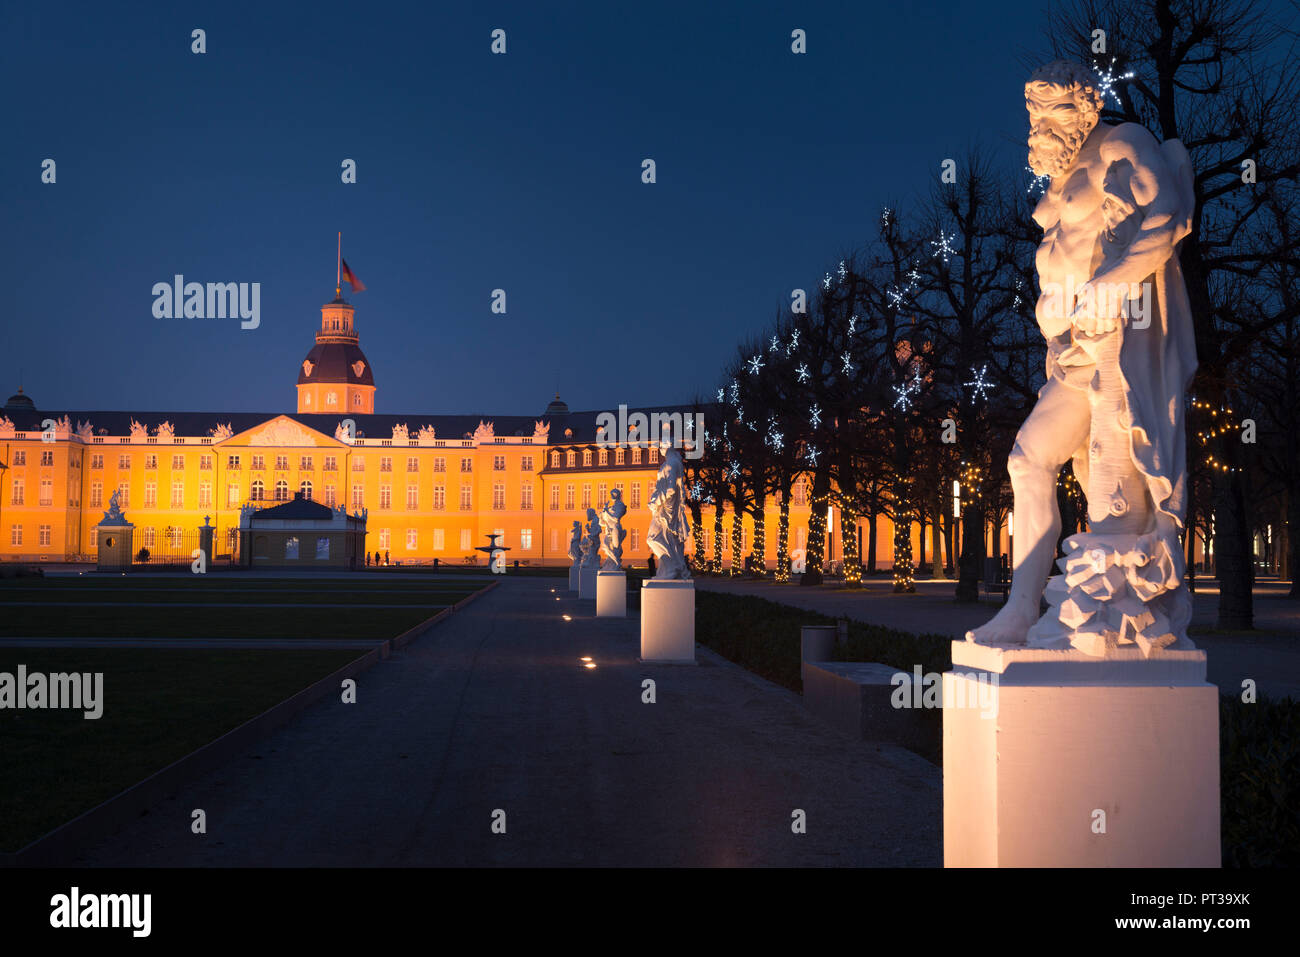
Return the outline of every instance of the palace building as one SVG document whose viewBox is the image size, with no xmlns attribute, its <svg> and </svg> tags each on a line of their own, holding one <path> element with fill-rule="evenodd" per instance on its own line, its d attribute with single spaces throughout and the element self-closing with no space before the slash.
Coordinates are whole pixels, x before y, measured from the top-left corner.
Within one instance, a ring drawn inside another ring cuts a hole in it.
<svg viewBox="0 0 1300 957">
<path fill-rule="evenodd" d="M 350 514 L 366 512 L 365 551 L 405 564 L 486 562 L 478 547 L 496 533 L 511 559 L 529 564 L 567 564 L 572 521 L 586 521 L 586 508 L 602 509 L 613 488 L 621 488 L 626 505 L 624 562 L 646 564 L 647 503 L 660 463 L 658 447 L 648 444 L 607 448 L 598 443 L 597 411 L 574 412 L 557 396 L 538 414 L 504 415 L 383 414 L 376 412 L 376 374 L 360 347 L 353 306 L 339 297 L 323 306 L 317 341 L 297 370 L 297 411 L 274 413 L 44 409 L 20 389 L 0 410 L 0 560 L 32 562 L 94 561 L 97 527 L 113 493 L 134 529 L 133 547 L 158 555 L 181 548 L 206 519 L 215 527 L 214 553 L 238 556 L 241 513 L 303 499 Z M 803 546 L 809 514 L 801 484 L 791 502 L 790 549 Z M 773 499 L 766 522 L 767 565 L 775 568 L 778 503 Z M 703 525 L 708 554 L 713 550 L 712 507 L 705 506 Z M 743 553 L 752 551 L 752 523 L 745 519 Z M 723 557 L 729 563 L 731 520 L 728 514 Z M 687 411 L 671 405 L 655 412 Z"/>
</svg>

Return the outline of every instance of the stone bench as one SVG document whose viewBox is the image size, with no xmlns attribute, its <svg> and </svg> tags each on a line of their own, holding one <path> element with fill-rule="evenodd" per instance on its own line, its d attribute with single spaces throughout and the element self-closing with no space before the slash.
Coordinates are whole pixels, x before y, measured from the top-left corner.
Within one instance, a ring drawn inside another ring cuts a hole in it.
<svg viewBox="0 0 1300 957">
<path fill-rule="evenodd" d="M 890 682 L 899 669 L 879 663 L 822 661 L 803 663 L 803 692 L 805 707 L 828 723 L 851 735 L 869 741 L 892 744 L 913 750 L 926 749 L 934 740 L 933 717 L 921 708 L 894 708 L 890 699 L 898 686 Z"/>
</svg>

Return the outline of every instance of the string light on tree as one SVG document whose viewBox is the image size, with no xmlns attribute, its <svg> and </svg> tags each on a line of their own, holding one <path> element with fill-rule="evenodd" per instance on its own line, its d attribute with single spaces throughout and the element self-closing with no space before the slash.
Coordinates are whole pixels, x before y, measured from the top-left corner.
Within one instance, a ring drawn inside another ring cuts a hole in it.
<svg viewBox="0 0 1300 957">
<path fill-rule="evenodd" d="M 838 275 L 841 282 L 842 282 L 846 279 L 847 273 L 845 261 L 842 260 L 838 267 Z"/>
<path fill-rule="evenodd" d="M 792 354 L 792 352 L 798 348 L 800 332 L 797 328 L 791 331 L 791 340 L 786 349 L 786 355 L 788 356 Z"/>
<path fill-rule="evenodd" d="M 808 366 L 801 362 L 796 371 L 796 376 L 797 380 L 800 384 L 804 384 L 808 382 L 810 376 Z"/>
<path fill-rule="evenodd" d="M 806 451 L 806 457 L 811 466 L 816 467 L 818 463 L 817 462 L 820 451 L 814 444 L 808 444 Z"/>
<path fill-rule="evenodd" d="M 770 340 L 769 353 L 775 353 L 778 349 L 780 345 L 778 337 L 773 335 Z"/>
<path fill-rule="evenodd" d="M 849 353 L 847 351 L 842 354 L 842 373 L 847 375 L 852 373 L 853 367 Z"/>
<path fill-rule="evenodd" d="M 983 364 L 977 373 L 972 366 L 973 379 L 963 385 L 972 389 L 971 400 L 972 404 L 977 398 L 986 400 L 993 384 L 987 379 L 987 364 Z"/>
<path fill-rule="evenodd" d="M 1116 83 L 1126 81 L 1134 78 L 1135 74 L 1131 71 L 1118 75 L 1114 74 L 1115 61 L 1113 56 L 1110 64 L 1104 71 L 1094 59 L 1093 69 L 1098 81 L 1097 91 L 1103 100 L 1109 95 L 1114 101 L 1117 107 L 1122 108 L 1123 104 L 1121 99 L 1115 88 Z"/>
<path fill-rule="evenodd" d="M 809 419 L 813 428 L 818 428 L 821 423 L 821 416 L 822 414 L 818 404 L 814 403 L 810 409 Z"/>
<path fill-rule="evenodd" d="M 894 407 L 900 411 L 909 411 L 912 407 L 912 395 L 919 395 L 922 383 L 920 373 L 916 372 L 914 378 L 900 385 L 891 387 L 897 396 L 894 402 Z"/>
<path fill-rule="evenodd" d="M 823 283 L 824 289 L 829 289 L 831 284 L 831 277 L 829 273 L 826 273 L 824 279 Z"/>
<path fill-rule="evenodd" d="M 764 366 L 761 355 L 761 352 L 748 360 L 749 369 L 750 375 L 756 375 Z"/>
<path fill-rule="evenodd" d="M 1027 189 L 1027 194 L 1033 196 L 1037 190 L 1039 195 L 1046 192 L 1051 180 L 1050 175 L 1037 173 L 1030 167 L 1026 165 L 1025 170 L 1030 173 L 1031 179 Z"/>
<path fill-rule="evenodd" d="M 940 229 L 938 241 L 931 241 L 931 244 L 935 249 L 934 257 L 937 258 L 941 256 L 945 265 L 949 263 L 951 257 L 955 251 L 950 241 L 955 238 L 955 234 L 950 236 L 942 229 Z"/>
</svg>

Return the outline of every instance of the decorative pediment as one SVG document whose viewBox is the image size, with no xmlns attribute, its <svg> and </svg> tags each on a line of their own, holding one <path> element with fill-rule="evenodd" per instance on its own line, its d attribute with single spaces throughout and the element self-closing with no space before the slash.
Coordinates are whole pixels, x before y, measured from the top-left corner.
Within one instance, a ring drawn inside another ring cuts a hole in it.
<svg viewBox="0 0 1300 957">
<path fill-rule="evenodd" d="M 546 442 L 548 439 L 550 423 L 538 419 L 535 423 L 533 437 L 534 442 Z"/>
<path fill-rule="evenodd" d="M 233 429 L 229 422 L 224 424 L 219 424 L 214 428 L 209 430 L 209 434 L 218 441 L 221 441 L 230 438 L 233 434 Z"/>
<path fill-rule="evenodd" d="M 248 444 L 252 446 L 312 446 L 316 444 L 312 433 L 296 422 L 281 416 L 257 430 L 251 432 L 248 437 Z"/>
<path fill-rule="evenodd" d="M 472 436 L 474 440 L 480 442 L 486 442 L 491 440 L 495 437 L 494 428 L 494 423 L 481 420 Z"/>
<path fill-rule="evenodd" d="M 137 421 L 133 417 L 130 421 L 130 439 L 133 441 L 144 441 L 148 436 L 148 430 L 143 424 Z"/>
<path fill-rule="evenodd" d="M 424 424 L 419 430 L 418 435 L 418 439 L 421 445 L 432 445 L 436 437 L 436 433 L 433 426 L 429 424 Z"/>
<path fill-rule="evenodd" d="M 361 360 L 357 360 L 352 363 L 351 368 L 354 374 L 358 379 L 362 377 L 365 369 L 365 362 Z"/>
<path fill-rule="evenodd" d="M 404 424 L 394 424 L 392 427 L 392 441 L 399 442 L 405 443 L 409 441 L 409 436 L 408 425 Z"/>
<path fill-rule="evenodd" d="M 311 376 L 314 365 L 309 359 L 304 359 L 302 366 L 303 372 L 306 377 L 310 377 Z"/>
</svg>

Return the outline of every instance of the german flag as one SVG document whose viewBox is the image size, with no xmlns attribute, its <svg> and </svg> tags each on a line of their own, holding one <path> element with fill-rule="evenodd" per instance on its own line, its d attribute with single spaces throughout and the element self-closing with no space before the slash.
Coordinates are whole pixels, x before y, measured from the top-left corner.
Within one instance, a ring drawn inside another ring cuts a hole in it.
<svg viewBox="0 0 1300 957">
<path fill-rule="evenodd" d="M 341 265 L 340 274 L 341 280 L 349 283 L 354 293 L 364 291 L 366 287 L 360 282 L 348 265 L 346 261 L 341 259 Z"/>
</svg>

